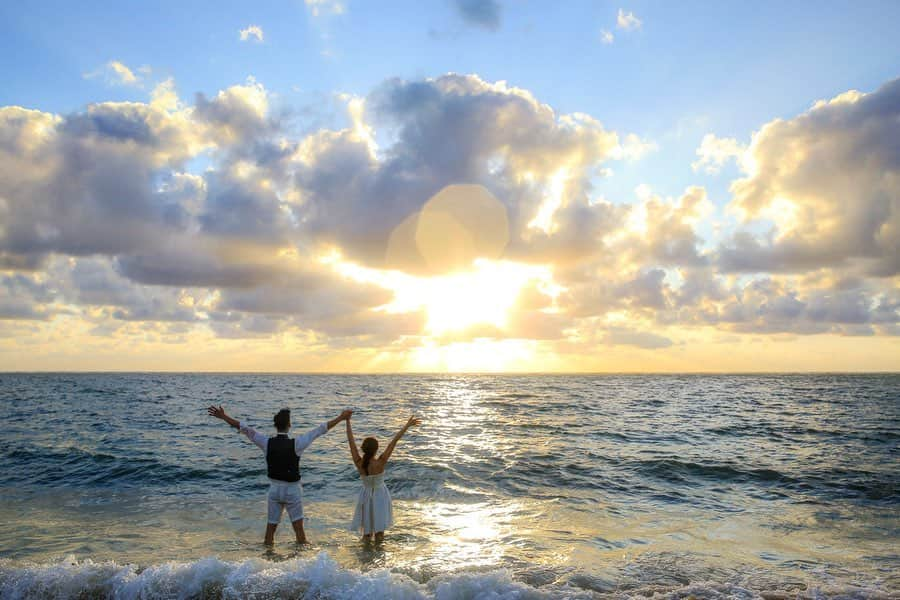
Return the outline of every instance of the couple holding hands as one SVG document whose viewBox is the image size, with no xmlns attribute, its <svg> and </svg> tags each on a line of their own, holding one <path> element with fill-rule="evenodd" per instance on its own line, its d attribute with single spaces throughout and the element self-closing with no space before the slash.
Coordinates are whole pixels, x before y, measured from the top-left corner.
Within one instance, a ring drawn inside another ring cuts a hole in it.
<svg viewBox="0 0 900 600">
<path fill-rule="evenodd" d="M 268 519 L 265 537 L 266 545 L 274 544 L 274 535 L 284 510 L 287 509 L 298 543 L 307 543 L 302 521 L 304 517 L 299 465 L 300 455 L 313 441 L 342 421 L 346 422 L 347 439 L 354 464 L 361 477 L 362 487 L 358 496 L 351 528 L 362 533 L 364 540 L 380 542 L 386 529 L 392 525 L 393 518 L 390 494 L 384 482 L 385 468 L 397 443 L 410 427 L 420 424 L 420 419 L 411 416 L 380 455 L 376 456 L 379 444 L 375 437 L 366 437 L 358 449 L 354 438 L 350 420 L 353 411 L 345 410 L 337 417 L 318 426 L 295 439 L 287 436 L 291 427 L 290 410 L 285 408 L 274 415 L 275 436 L 268 436 L 227 415 L 223 407 L 214 405 L 207 408 L 208 415 L 221 419 L 245 435 L 265 453 L 270 488 L 268 494 Z"/>
</svg>

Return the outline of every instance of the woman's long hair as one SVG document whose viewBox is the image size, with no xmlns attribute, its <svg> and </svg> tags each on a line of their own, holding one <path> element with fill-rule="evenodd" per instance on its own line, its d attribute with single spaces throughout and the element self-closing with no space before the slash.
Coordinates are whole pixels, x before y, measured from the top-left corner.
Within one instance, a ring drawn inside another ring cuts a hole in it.
<svg viewBox="0 0 900 600">
<path fill-rule="evenodd" d="M 363 452 L 362 467 L 365 474 L 368 475 L 368 466 L 371 459 L 374 455 L 378 448 L 378 442 L 376 438 L 372 437 L 368 437 L 363 440 L 361 447 Z"/>
</svg>

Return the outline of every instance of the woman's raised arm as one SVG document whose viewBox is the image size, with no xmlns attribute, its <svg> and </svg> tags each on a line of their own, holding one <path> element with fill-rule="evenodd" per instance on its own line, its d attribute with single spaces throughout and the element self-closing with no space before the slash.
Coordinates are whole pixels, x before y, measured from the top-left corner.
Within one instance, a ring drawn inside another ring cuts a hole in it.
<svg viewBox="0 0 900 600">
<path fill-rule="evenodd" d="M 346 421 L 346 432 L 349 446 L 354 464 L 358 466 L 360 464 L 361 460 L 358 449 L 353 436 L 350 417 Z"/>
<path fill-rule="evenodd" d="M 416 418 L 415 416 L 411 416 L 404 427 L 396 434 L 379 458 L 379 461 L 386 463 L 390 457 L 397 443 L 400 439 L 410 427 L 421 424 L 421 420 Z"/>
</svg>

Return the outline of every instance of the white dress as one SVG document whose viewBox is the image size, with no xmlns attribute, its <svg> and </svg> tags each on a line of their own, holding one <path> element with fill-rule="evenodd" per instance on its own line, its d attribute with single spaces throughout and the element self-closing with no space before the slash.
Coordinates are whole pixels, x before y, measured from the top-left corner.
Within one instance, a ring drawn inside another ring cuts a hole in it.
<svg viewBox="0 0 900 600">
<path fill-rule="evenodd" d="M 384 482 L 384 473 L 373 475 L 361 475 L 362 487 L 359 494 L 355 510 L 351 529 L 366 534 L 370 534 L 384 531 L 392 525 L 393 520 L 391 496 Z"/>
</svg>

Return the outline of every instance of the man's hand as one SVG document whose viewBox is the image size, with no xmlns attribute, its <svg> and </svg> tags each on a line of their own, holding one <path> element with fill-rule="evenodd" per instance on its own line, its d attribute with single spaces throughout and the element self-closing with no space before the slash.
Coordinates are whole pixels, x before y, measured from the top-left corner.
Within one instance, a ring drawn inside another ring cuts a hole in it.
<svg viewBox="0 0 900 600">
<path fill-rule="evenodd" d="M 331 420 L 327 422 L 327 429 L 329 430 L 335 426 L 338 423 L 345 420 L 349 421 L 351 415 L 353 411 L 349 409 L 344 409 L 338 416 Z"/>
<path fill-rule="evenodd" d="M 207 409 L 209 415 L 220 419 L 224 420 L 227 415 L 223 407 L 220 404 L 219 406 L 211 405 Z"/>
<path fill-rule="evenodd" d="M 413 426 L 416 426 L 421 424 L 421 420 L 415 417 L 416 416 L 411 416 L 408 420 L 405 427 L 407 429 Z"/>
<path fill-rule="evenodd" d="M 220 405 L 218 406 L 212 405 L 207 408 L 208 415 L 218 418 L 227 422 L 231 426 L 235 428 L 239 428 L 239 422 L 227 415 L 224 408 Z"/>
</svg>

